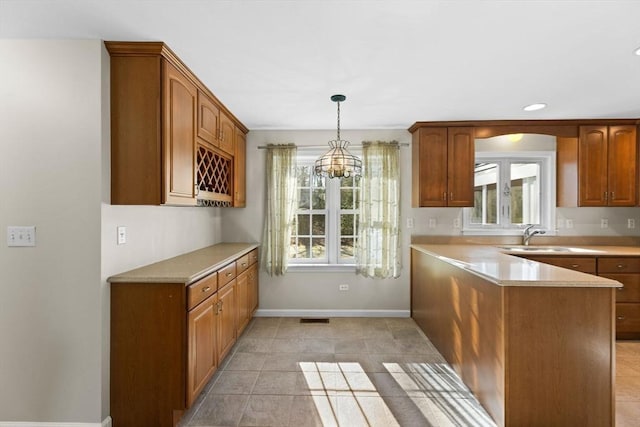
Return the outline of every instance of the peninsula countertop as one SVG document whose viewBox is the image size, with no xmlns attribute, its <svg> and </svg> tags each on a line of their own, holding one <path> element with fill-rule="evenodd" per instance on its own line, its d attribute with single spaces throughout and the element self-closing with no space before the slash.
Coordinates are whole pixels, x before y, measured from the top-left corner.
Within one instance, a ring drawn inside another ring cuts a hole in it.
<svg viewBox="0 0 640 427">
<path fill-rule="evenodd" d="M 185 285 L 192 283 L 260 246 L 256 243 L 220 243 L 135 269 L 109 277 L 107 281 L 111 283 L 185 283 Z"/>
<path fill-rule="evenodd" d="M 640 249 L 634 247 L 612 246 L 589 246 L 571 247 L 576 251 L 526 251 L 502 249 L 500 245 L 448 244 L 412 244 L 411 248 L 433 256 L 443 261 L 468 271 L 500 286 L 571 287 L 622 287 L 619 282 L 606 278 L 554 266 L 514 256 L 516 254 L 520 255 L 573 256 L 640 256 Z M 519 245 L 503 245 L 516 249 Z"/>
</svg>

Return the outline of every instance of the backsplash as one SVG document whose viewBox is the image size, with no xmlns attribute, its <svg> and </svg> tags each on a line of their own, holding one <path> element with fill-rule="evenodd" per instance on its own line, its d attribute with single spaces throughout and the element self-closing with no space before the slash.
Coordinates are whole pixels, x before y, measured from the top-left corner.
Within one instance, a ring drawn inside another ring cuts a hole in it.
<svg viewBox="0 0 640 427">
<path fill-rule="evenodd" d="M 580 208 L 556 208 L 556 226 L 555 231 L 556 235 L 575 236 L 609 236 L 640 236 L 640 207 L 613 208 L 609 207 L 582 207 Z M 462 208 L 411 208 L 404 218 L 405 225 L 413 219 L 413 227 L 406 230 L 412 235 L 462 235 Z M 634 227 L 629 229 L 629 219 Z M 606 228 L 602 226 L 603 219 L 606 224 Z"/>
</svg>

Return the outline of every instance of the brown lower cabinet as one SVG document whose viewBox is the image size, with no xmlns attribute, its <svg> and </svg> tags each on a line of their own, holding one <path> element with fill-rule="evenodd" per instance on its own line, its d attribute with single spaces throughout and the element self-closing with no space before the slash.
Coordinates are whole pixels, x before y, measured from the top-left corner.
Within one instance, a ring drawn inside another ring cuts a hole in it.
<svg viewBox="0 0 640 427">
<path fill-rule="evenodd" d="M 111 283 L 111 415 L 114 427 L 143 426 L 175 427 L 186 409 L 192 405 L 231 349 L 257 308 L 258 274 L 257 253 L 256 249 L 193 283 Z M 243 324 L 239 330 L 239 318 Z M 238 292 L 238 283 L 243 290 Z M 243 271 L 237 276 L 236 271 Z"/>
<path fill-rule="evenodd" d="M 605 277 L 620 282 L 623 286 L 616 291 L 616 339 L 640 339 L 640 257 L 629 256 L 625 257 L 601 257 L 585 256 L 581 257 L 551 256 L 526 256 L 527 259 Z"/>
</svg>

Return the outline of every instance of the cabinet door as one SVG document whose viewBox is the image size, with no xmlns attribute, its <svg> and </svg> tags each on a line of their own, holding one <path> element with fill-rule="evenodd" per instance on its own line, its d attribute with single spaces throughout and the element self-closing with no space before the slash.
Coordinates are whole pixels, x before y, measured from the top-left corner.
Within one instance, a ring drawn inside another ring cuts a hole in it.
<svg viewBox="0 0 640 427">
<path fill-rule="evenodd" d="M 249 275 L 248 271 L 244 271 L 236 278 L 236 289 L 237 311 L 236 309 L 237 317 L 236 321 L 237 323 L 237 335 L 240 335 L 248 323 L 249 319 L 248 295 Z"/>
<path fill-rule="evenodd" d="M 215 147 L 219 146 L 218 134 L 219 126 L 219 109 L 209 97 L 209 96 L 198 90 L 198 95 L 197 134 L 199 138 Z"/>
<path fill-rule="evenodd" d="M 606 206 L 608 197 L 607 174 L 607 163 L 608 135 L 607 126 L 580 126 L 578 155 L 579 197 L 578 206 Z"/>
<path fill-rule="evenodd" d="M 412 145 L 413 202 L 413 207 L 441 207 L 446 206 L 447 196 L 447 128 L 420 128 L 414 135 Z"/>
<path fill-rule="evenodd" d="M 163 125 L 163 162 L 164 166 L 163 181 L 164 194 L 162 204 L 196 205 L 195 170 L 195 141 L 197 90 L 193 84 L 178 70 L 166 61 L 163 61 L 163 112 L 164 116 Z"/>
<path fill-rule="evenodd" d="M 217 297 L 213 295 L 192 310 L 188 314 L 188 356 L 187 379 L 187 407 L 190 407 L 209 380 L 217 368 L 216 349 L 216 328 L 217 318 L 216 309 Z"/>
<path fill-rule="evenodd" d="M 244 133 L 240 130 L 236 128 L 235 131 L 235 144 L 234 167 L 234 198 L 233 207 L 246 207 L 246 138 Z"/>
<path fill-rule="evenodd" d="M 608 206 L 633 206 L 637 205 L 637 149 L 636 130 L 635 126 L 609 126 L 608 155 L 608 189 L 609 193 L 608 202 Z"/>
<path fill-rule="evenodd" d="M 232 347 L 236 339 L 236 316 L 237 305 L 236 298 L 236 279 L 234 279 L 228 284 L 218 291 L 219 320 L 218 325 L 218 360 L 221 361 L 226 355 Z"/>
<path fill-rule="evenodd" d="M 474 129 L 470 127 L 453 127 L 448 129 L 447 181 L 448 199 L 448 206 L 457 207 L 473 207 L 474 203 L 474 179 L 475 157 Z"/>
<path fill-rule="evenodd" d="M 220 148 L 227 153 L 234 156 L 234 148 L 235 126 L 229 117 L 221 110 L 219 115 L 220 131 Z"/>
<path fill-rule="evenodd" d="M 249 278 L 248 289 L 248 314 L 249 320 L 253 315 L 253 313 L 257 310 L 258 306 L 259 295 L 258 268 L 258 264 L 254 262 L 251 266 L 248 271 Z"/>
</svg>

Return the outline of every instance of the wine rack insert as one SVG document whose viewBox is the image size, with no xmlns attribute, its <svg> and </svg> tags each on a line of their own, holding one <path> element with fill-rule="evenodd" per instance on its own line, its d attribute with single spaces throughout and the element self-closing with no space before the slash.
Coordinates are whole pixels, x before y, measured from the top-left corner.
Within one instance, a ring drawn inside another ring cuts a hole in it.
<svg viewBox="0 0 640 427">
<path fill-rule="evenodd" d="M 232 196 L 233 162 L 233 158 L 220 151 L 198 144 L 197 155 L 197 177 L 198 193 L 197 198 L 201 200 L 214 202 L 216 203 L 203 203 L 200 205 L 219 206 L 231 206 L 233 200 Z"/>
</svg>

